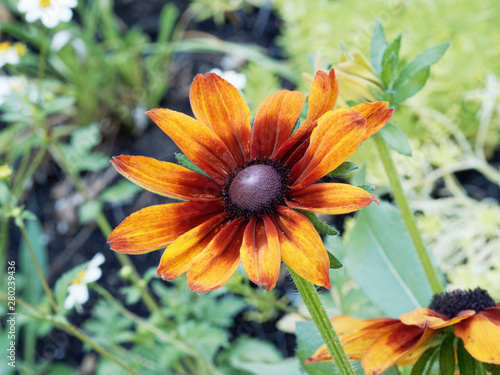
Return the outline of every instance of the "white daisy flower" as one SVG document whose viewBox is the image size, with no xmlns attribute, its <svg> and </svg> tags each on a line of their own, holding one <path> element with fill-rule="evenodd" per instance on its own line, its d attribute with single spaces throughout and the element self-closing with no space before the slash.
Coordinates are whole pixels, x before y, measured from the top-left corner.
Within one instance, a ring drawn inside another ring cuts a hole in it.
<svg viewBox="0 0 500 375">
<path fill-rule="evenodd" d="M 77 0 L 20 0 L 17 7 L 20 12 L 26 13 L 25 16 L 27 22 L 32 23 L 39 19 L 40 19 L 47 28 L 52 28 L 58 25 L 59 22 L 67 22 L 71 20 L 73 14 L 71 8 L 77 7 Z"/>
<path fill-rule="evenodd" d="M 11 95 L 15 93 L 19 94 L 25 91 L 27 84 L 26 78 L 21 76 L 12 76 L 14 77 L 6 76 L 0 76 L 0 105 L 6 102 L 6 99 Z"/>
<path fill-rule="evenodd" d="M 1 42 L 0 45 L 0 68 L 4 66 L 6 64 L 16 64 L 18 63 L 20 58 L 18 53 L 15 47 L 11 42 L 5 41 L 7 42 Z"/>
<path fill-rule="evenodd" d="M 74 306 L 78 307 L 87 302 L 89 295 L 87 284 L 97 281 L 101 277 L 102 273 L 101 269 L 99 267 L 105 260 L 105 259 L 102 253 L 97 253 L 89 263 L 86 269 L 82 270 L 68 288 L 68 295 L 64 303 L 64 307 L 69 310 Z"/>
</svg>

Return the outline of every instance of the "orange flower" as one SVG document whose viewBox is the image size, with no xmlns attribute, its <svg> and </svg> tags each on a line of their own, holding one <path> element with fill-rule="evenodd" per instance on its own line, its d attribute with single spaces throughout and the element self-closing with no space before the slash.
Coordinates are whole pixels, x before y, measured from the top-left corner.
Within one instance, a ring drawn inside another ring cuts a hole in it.
<svg viewBox="0 0 500 375">
<path fill-rule="evenodd" d="M 366 374 L 374 375 L 379 374 L 396 364 L 402 366 L 413 364 L 427 348 L 437 344 L 430 341 L 438 332 L 446 327 L 454 326 L 454 335 L 463 340 L 465 348 L 476 360 L 486 363 L 500 364 L 500 303 L 496 304 L 486 291 L 478 288 L 468 291 L 456 290 L 452 292 L 434 296 L 429 308 L 418 308 L 412 312 L 401 315 L 400 319 L 380 318 L 365 320 L 360 320 L 346 316 L 334 316 L 331 321 L 338 334 L 346 352 L 352 360 L 360 360 Z M 324 344 L 313 355 L 306 360 L 305 364 L 333 360 Z"/>
<path fill-rule="evenodd" d="M 252 127 L 250 122 L 249 109 L 238 90 L 215 74 L 198 75 L 191 86 L 190 101 L 196 119 L 168 109 L 154 109 L 146 113 L 207 176 L 195 172 L 178 165 L 141 156 L 117 156 L 111 162 L 123 176 L 142 187 L 158 194 L 187 201 L 148 207 L 130 215 L 113 231 L 108 240 L 113 250 L 131 254 L 140 254 L 166 247 L 156 274 L 167 280 L 172 280 L 187 272 L 187 280 L 192 291 L 205 292 L 220 287 L 228 281 L 241 262 L 249 278 L 257 284 L 272 289 L 276 284 L 282 260 L 301 276 L 318 285 L 330 287 L 328 253 L 309 219 L 294 209 L 333 214 L 341 214 L 358 210 L 377 200 L 363 189 L 346 184 L 334 183 L 312 184 L 334 169 L 353 154 L 360 144 L 388 122 L 393 112 L 385 102 L 364 103 L 352 108 L 332 111 L 338 96 L 337 80 L 333 68 L 329 73 L 317 72 L 309 98 L 308 115 L 303 125 L 291 135 L 307 96 L 301 92 L 283 90 L 269 96 L 258 109 Z"/>
</svg>

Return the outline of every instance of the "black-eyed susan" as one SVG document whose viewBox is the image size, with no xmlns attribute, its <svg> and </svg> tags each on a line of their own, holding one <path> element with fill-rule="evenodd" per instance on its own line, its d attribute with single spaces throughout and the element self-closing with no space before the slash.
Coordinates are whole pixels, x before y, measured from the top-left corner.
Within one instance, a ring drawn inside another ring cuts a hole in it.
<svg viewBox="0 0 500 375">
<path fill-rule="evenodd" d="M 146 113 L 177 145 L 188 158 L 206 174 L 201 174 L 178 165 L 142 156 L 117 156 L 111 162 L 122 175 L 142 187 L 158 194 L 187 201 L 148 207 L 130 215 L 113 231 L 108 240 L 113 250 L 131 254 L 140 254 L 166 247 L 156 273 L 164 279 L 171 280 L 187 272 L 187 282 L 192 290 L 204 292 L 220 287 L 228 281 L 241 262 L 251 281 L 270 290 L 276 285 L 282 260 L 302 277 L 318 285 L 330 287 L 329 271 L 329 257 L 320 237 L 307 217 L 295 209 L 328 214 L 344 214 L 364 207 L 377 200 L 362 188 L 340 183 L 314 183 L 338 166 L 355 152 L 359 145 L 387 123 L 393 112 L 386 102 L 364 103 L 350 109 L 332 110 L 339 94 L 334 69 L 329 72 L 317 72 L 308 101 L 308 115 L 301 127 L 291 135 L 307 97 L 302 92 L 282 90 L 270 96 L 259 106 L 252 127 L 248 107 L 237 89 L 215 74 L 198 75 L 191 86 L 190 101 L 196 119 L 168 109 L 154 109 Z"/>
<path fill-rule="evenodd" d="M 331 320 L 347 353 L 352 360 L 360 360 L 366 374 L 374 375 L 379 374 L 394 365 L 404 366 L 415 363 L 426 349 L 434 345 L 438 345 L 433 338 L 441 331 L 448 327 L 453 327 L 454 335 L 462 340 L 466 349 L 472 357 L 481 362 L 500 365 L 500 303 L 496 303 L 485 290 L 477 288 L 469 291 L 458 290 L 434 296 L 429 308 L 418 308 L 412 312 L 401 315 L 400 319 L 380 318 L 365 320 L 361 320 L 346 316 L 335 316 Z M 333 360 L 324 344 L 308 359 L 305 364 Z"/>
</svg>

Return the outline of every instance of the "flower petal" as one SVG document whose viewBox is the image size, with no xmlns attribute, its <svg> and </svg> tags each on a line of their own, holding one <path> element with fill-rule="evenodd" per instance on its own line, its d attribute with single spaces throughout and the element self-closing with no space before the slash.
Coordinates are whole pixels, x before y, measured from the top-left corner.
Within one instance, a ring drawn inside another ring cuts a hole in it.
<svg viewBox="0 0 500 375">
<path fill-rule="evenodd" d="M 339 109 L 334 111 L 329 112 L 319 119 L 317 127 L 312 134 L 309 146 L 303 158 L 291 169 L 290 176 L 292 183 L 290 187 L 295 190 L 301 189 L 311 184 L 330 172 L 338 166 L 355 152 L 364 139 L 366 119 L 358 112 L 345 109 Z"/>
<path fill-rule="evenodd" d="M 399 321 L 398 319 L 388 318 L 378 318 L 363 320 L 355 318 L 345 315 L 338 315 L 340 316 L 335 316 L 330 319 L 337 333 L 340 337 L 357 333 L 365 330 L 369 330 L 377 328 L 395 323 Z"/>
<path fill-rule="evenodd" d="M 456 336 L 461 338 L 464 342 L 465 349 L 476 359 L 481 362 L 490 363 L 500 365 L 500 313 L 490 310 L 480 312 L 470 318 L 455 325 L 454 330 Z"/>
<path fill-rule="evenodd" d="M 329 259 L 327 251 L 320 237 L 309 219 L 303 215 L 289 208 L 282 206 L 277 206 L 274 219 L 278 233 L 281 251 L 281 259 L 298 274 L 312 283 L 329 288 L 331 288 L 331 284 L 329 274 Z"/>
<path fill-rule="evenodd" d="M 308 146 L 312 131 L 316 128 L 318 119 L 324 114 L 334 108 L 338 95 L 338 86 L 334 69 L 331 69 L 328 73 L 320 71 L 317 72 L 312 86 L 308 101 L 308 116 L 302 126 L 289 138 L 284 142 L 274 156 L 276 160 L 280 161 L 284 164 L 293 165 L 303 156 Z"/>
<path fill-rule="evenodd" d="M 415 326 L 408 326 L 402 323 L 398 323 L 393 329 L 387 332 L 374 341 L 362 358 L 362 366 L 366 374 L 376 375 L 381 373 L 402 359 L 412 351 L 428 343 L 438 331 L 428 328 L 422 329 Z"/>
<path fill-rule="evenodd" d="M 332 357 L 328 350 L 327 346 L 324 344 L 318 348 L 312 356 L 308 357 L 304 363 L 304 365 L 306 365 L 310 363 L 315 363 L 328 361 L 332 361 Z"/>
<path fill-rule="evenodd" d="M 368 103 L 363 103 L 353 107 L 351 109 L 359 112 L 363 114 L 367 121 L 366 124 L 366 131 L 364 139 L 365 140 L 378 131 L 389 122 L 393 114 L 394 109 L 387 109 L 389 102 L 380 102 Z"/>
<path fill-rule="evenodd" d="M 152 192 L 168 197 L 196 201 L 220 199 L 220 186 L 210 179 L 196 172 L 190 170 L 179 165 L 167 162 L 162 162 L 152 158 L 141 156 L 130 156 L 122 155 L 113 158 L 111 162 L 118 172 L 132 182 Z"/>
<path fill-rule="evenodd" d="M 210 242 L 202 252 L 193 259 L 188 268 L 187 277 L 188 284 L 191 290 L 201 293 L 206 292 L 221 287 L 227 283 L 240 263 L 240 249 L 242 242 L 245 227 L 243 219 L 236 219 L 224 227 Z"/>
<path fill-rule="evenodd" d="M 215 132 L 225 144 L 233 155 L 238 165 L 243 165 L 246 160 L 249 160 L 250 150 L 250 141 L 251 131 L 249 109 L 239 91 L 233 86 L 215 73 L 208 73 L 204 76 L 200 74 L 196 76 L 191 87 L 190 96 L 191 106 L 194 114 L 197 119 Z"/>
<path fill-rule="evenodd" d="M 253 125 L 252 131 L 251 148 L 251 158 L 258 158 L 271 157 L 288 138 L 301 112 L 306 99 L 306 95 L 298 91 L 293 91 L 283 90 L 267 97 L 258 108 Z"/>
<path fill-rule="evenodd" d="M 179 237 L 165 250 L 161 258 L 156 274 L 166 280 L 172 280 L 187 272 L 189 265 L 193 259 L 203 251 L 215 236 L 227 223 L 230 216 L 226 213 L 222 213 L 205 222 Z"/>
<path fill-rule="evenodd" d="M 108 238 L 108 242 L 113 250 L 124 253 L 138 254 L 150 252 L 166 246 L 177 239 L 181 235 L 223 211 L 223 207 L 220 201 L 214 202 L 184 202 L 159 205 L 147 207 L 136 212 L 127 217 L 119 226 L 115 228 Z"/>
<path fill-rule="evenodd" d="M 281 262 L 280 245 L 277 231 L 275 226 L 267 215 L 260 218 L 253 217 L 246 227 L 240 252 L 242 264 L 249 278 L 258 285 L 262 286 L 266 285 L 266 290 L 270 290 L 274 288 L 278 279 Z"/>
<path fill-rule="evenodd" d="M 189 159 L 206 173 L 219 184 L 223 185 L 234 170 L 236 165 L 235 161 L 229 150 L 224 143 L 213 131 L 194 119 L 184 114 L 166 109 L 154 109 L 146 113 L 176 144 Z"/>
<path fill-rule="evenodd" d="M 444 315 L 427 308 L 418 308 L 413 311 L 402 315 L 400 317 L 401 322 L 407 325 L 413 325 L 422 328 L 428 327 L 434 329 L 438 329 L 453 325 L 474 315 L 476 311 L 472 310 L 466 310 L 462 311 L 453 318 L 451 319 Z"/>
<path fill-rule="evenodd" d="M 320 183 L 305 187 L 304 189 L 293 191 L 289 194 L 289 200 L 286 200 L 286 204 L 292 208 L 321 213 L 334 214 L 342 214 L 355 211 L 367 206 L 374 201 L 378 203 L 378 200 L 366 191 L 358 187 L 347 184 L 339 183 Z"/>
</svg>

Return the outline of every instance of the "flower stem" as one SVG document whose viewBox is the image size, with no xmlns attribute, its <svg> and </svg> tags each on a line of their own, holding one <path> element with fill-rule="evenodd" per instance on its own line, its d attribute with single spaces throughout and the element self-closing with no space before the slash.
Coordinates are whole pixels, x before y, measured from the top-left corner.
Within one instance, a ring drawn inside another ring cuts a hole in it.
<svg viewBox="0 0 500 375">
<path fill-rule="evenodd" d="M 422 265 L 432 290 L 434 294 L 443 293 L 443 287 L 440 281 L 436 270 L 431 261 L 423 240 L 418 229 L 416 222 L 401 184 L 394 161 L 391 155 L 389 148 L 380 135 L 376 134 L 372 137 L 374 140 L 378 151 L 390 183 L 394 198 L 401 212 L 404 221 L 416 250 L 417 254 Z"/>
<path fill-rule="evenodd" d="M 333 359 L 333 361 L 337 367 L 341 375 L 355 375 L 355 372 L 329 319 L 317 292 L 313 284 L 303 278 L 296 273 L 289 267 L 288 268 L 289 272 L 311 315 L 313 320 L 319 331 Z"/>
<path fill-rule="evenodd" d="M 65 317 L 48 315 L 43 313 L 42 311 L 35 307 L 16 297 L 16 302 L 20 305 L 29 308 L 35 312 L 20 311 L 22 314 L 39 321 L 45 321 L 65 330 L 65 331 L 87 344 L 104 357 L 105 357 L 114 362 L 132 375 L 140 375 L 140 373 L 115 356 L 86 335 L 75 326 L 68 322 Z M 7 300 L 7 295 L 0 291 L 0 299 L 6 302 Z"/>
<path fill-rule="evenodd" d="M 52 306 L 54 312 L 57 313 L 58 309 L 56 301 L 50 289 L 47 281 L 39 264 L 34 251 L 23 221 L 20 219 L 19 227 L 28 249 L 37 273 L 42 283 L 42 285 L 49 299 Z"/>
</svg>

